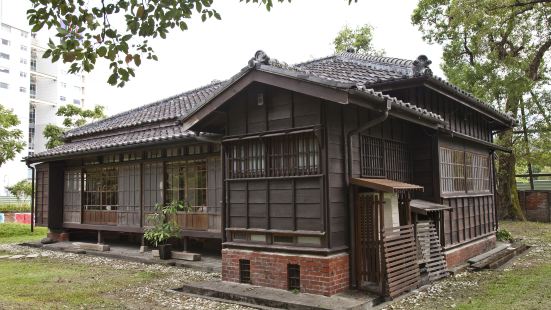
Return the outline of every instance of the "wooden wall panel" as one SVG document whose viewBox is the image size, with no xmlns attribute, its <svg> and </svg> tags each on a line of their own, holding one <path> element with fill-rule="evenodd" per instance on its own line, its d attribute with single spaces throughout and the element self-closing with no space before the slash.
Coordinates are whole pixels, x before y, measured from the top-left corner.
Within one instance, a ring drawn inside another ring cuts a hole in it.
<svg viewBox="0 0 551 310">
<path fill-rule="evenodd" d="M 35 200 L 36 226 L 48 226 L 49 192 L 49 163 L 44 164 L 40 164 L 36 166 L 36 179 Z"/>
<path fill-rule="evenodd" d="M 470 136 L 477 139 L 489 142 L 491 141 L 491 134 L 489 130 L 489 120 L 473 110 L 466 107 L 462 104 L 426 88 L 420 87 L 403 90 L 390 91 L 388 94 L 395 97 L 441 115 L 447 123 L 449 122 L 451 130 Z"/>
<path fill-rule="evenodd" d="M 479 196 L 469 196 L 450 198 L 446 198 L 442 200 L 443 203 L 452 207 L 452 211 L 445 211 L 443 216 L 444 222 L 444 229 L 445 245 L 449 246 L 463 243 L 495 231 L 495 221 L 494 217 L 495 207 L 493 194 Z"/>
<path fill-rule="evenodd" d="M 81 180 L 82 176 L 80 168 L 74 168 L 70 169 L 66 169 L 64 177 L 64 201 L 63 206 L 64 216 L 63 223 L 81 223 L 81 210 L 82 206 L 81 185 L 82 187 Z"/>
</svg>

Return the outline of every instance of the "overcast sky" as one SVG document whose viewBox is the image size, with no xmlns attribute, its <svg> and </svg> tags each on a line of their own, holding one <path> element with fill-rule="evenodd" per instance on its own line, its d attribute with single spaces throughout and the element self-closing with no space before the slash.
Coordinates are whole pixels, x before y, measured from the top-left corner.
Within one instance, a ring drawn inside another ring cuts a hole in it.
<svg viewBox="0 0 551 310">
<path fill-rule="evenodd" d="M 136 73 L 136 77 L 122 89 L 110 86 L 106 83 L 109 73 L 106 65 L 97 64 L 97 70 L 87 78 L 87 106 L 98 104 L 106 106 L 109 115 L 123 111 L 204 85 L 216 79 L 221 80 L 230 77 L 247 64 L 255 51 L 262 49 L 272 58 L 292 64 L 333 54 L 332 40 L 345 24 L 353 27 L 367 23 L 371 24 L 375 30 L 374 46 L 385 50 L 387 56 L 410 59 L 414 59 L 420 54 L 426 54 L 433 62 L 431 67 L 436 74 L 443 76 L 439 67 L 442 52 L 441 47 L 424 43 L 421 35 L 411 23 L 410 18 L 417 0 L 361 0 L 348 6 L 348 0 L 294 0 L 290 3 L 276 3 L 271 13 L 258 5 L 242 3 L 237 0 L 216 0 L 214 6 L 223 17 L 220 21 L 213 19 L 203 23 L 197 18 L 189 23 L 189 30 L 182 32 L 176 29 L 165 40 L 159 39 L 152 42 L 159 58 L 158 62 L 143 61 Z"/>
</svg>

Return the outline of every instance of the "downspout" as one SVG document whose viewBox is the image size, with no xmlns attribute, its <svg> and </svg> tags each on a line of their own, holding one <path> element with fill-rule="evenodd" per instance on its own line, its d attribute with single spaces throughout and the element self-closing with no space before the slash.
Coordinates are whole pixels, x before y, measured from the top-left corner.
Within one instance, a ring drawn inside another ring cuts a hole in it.
<svg viewBox="0 0 551 310">
<path fill-rule="evenodd" d="M 35 167 L 30 165 L 31 164 L 27 162 L 27 167 L 32 170 L 31 185 L 31 232 L 34 232 L 34 227 L 35 217 L 34 213 L 35 213 L 34 207 L 35 203 Z"/>
<path fill-rule="evenodd" d="M 497 205 L 498 201 L 497 197 L 498 195 L 497 191 L 496 174 L 495 152 L 495 150 L 491 150 L 492 160 L 492 175 L 493 179 L 494 199 L 494 218 L 496 233 L 499 228 L 499 222 L 498 207 Z M 507 130 L 509 129 L 503 129 L 501 130 L 497 130 L 491 133 L 490 137 L 490 141 L 494 144 L 494 136 L 498 134 Z"/>
<path fill-rule="evenodd" d="M 355 129 L 350 131 L 346 134 L 345 169 L 345 180 L 348 191 L 349 222 L 350 230 L 349 228 L 350 238 L 351 259 L 350 278 L 352 283 L 356 286 L 356 259 L 355 236 L 355 229 L 354 208 L 354 197 L 352 189 L 351 191 L 350 179 L 352 175 L 352 155 L 351 142 L 352 136 L 375 126 L 383 122 L 388 118 L 389 112 L 391 109 L 391 102 L 387 100 L 385 109 L 381 115 L 369 121 L 363 125 Z"/>
</svg>

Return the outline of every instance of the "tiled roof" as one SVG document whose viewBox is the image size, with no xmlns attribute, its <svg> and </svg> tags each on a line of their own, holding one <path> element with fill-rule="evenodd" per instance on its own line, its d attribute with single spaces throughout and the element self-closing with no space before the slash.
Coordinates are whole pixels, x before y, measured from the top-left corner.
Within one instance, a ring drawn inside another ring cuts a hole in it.
<svg viewBox="0 0 551 310">
<path fill-rule="evenodd" d="M 69 131 L 65 133 L 65 138 L 72 138 L 100 132 L 118 129 L 174 119 L 175 120 L 190 112 L 198 105 L 202 104 L 222 86 L 224 82 L 217 81 L 208 85 L 192 90 L 149 104 L 127 111 L 121 113 L 96 122 L 91 123 Z"/>
<path fill-rule="evenodd" d="M 182 126 L 176 124 L 171 126 L 158 127 L 145 129 L 99 137 L 90 138 L 64 144 L 49 150 L 36 154 L 31 157 L 34 162 L 43 158 L 64 156 L 68 155 L 101 151 L 107 149 L 125 147 L 140 144 L 169 142 L 170 141 L 193 139 L 196 135 L 192 132 L 183 130 Z"/>
<path fill-rule="evenodd" d="M 302 63 L 294 66 L 303 72 L 343 83 L 351 82 L 364 84 L 367 87 L 373 87 L 378 84 L 410 79 L 419 78 L 425 79 L 438 84 L 455 92 L 473 102 L 479 106 L 495 113 L 510 122 L 515 121 L 512 116 L 497 109 L 491 105 L 483 102 L 470 93 L 461 89 L 438 76 L 434 76 L 430 70 L 425 74 L 419 74 L 414 71 L 415 61 L 387 57 L 363 55 L 355 53 L 345 52 L 339 54 Z"/>
<path fill-rule="evenodd" d="M 31 156 L 32 160 L 107 149 L 158 141 L 167 141 L 192 137 L 193 133 L 183 131 L 178 122 L 208 103 L 211 99 L 249 71 L 256 69 L 283 74 L 293 78 L 302 79 L 350 91 L 358 91 L 390 101 L 393 106 L 432 121 L 443 122 L 443 118 L 435 113 L 373 90 L 375 84 L 417 78 L 426 78 L 469 98 L 485 108 L 493 111 L 505 118 L 512 120 L 511 117 L 478 100 L 472 95 L 437 77 L 433 77 L 428 66 L 431 62 L 422 55 L 415 61 L 387 57 L 369 56 L 346 52 L 293 65 L 272 60 L 264 53 L 259 50 L 244 69 L 228 80 L 214 82 L 208 85 L 115 115 L 105 119 L 68 131 L 64 136 L 68 143 L 59 147 Z M 160 123 L 171 124 L 167 127 L 143 128 L 143 125 Z M 128 127 L 125 132 L 117 131 Z M 104 137 L 98 137 L 101 132 Z"/>
</svg>

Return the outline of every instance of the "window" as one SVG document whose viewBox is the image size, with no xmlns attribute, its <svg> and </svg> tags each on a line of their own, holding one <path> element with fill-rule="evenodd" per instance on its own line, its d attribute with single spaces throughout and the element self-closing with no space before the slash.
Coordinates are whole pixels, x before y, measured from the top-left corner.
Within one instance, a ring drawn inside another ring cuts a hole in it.
<svg viewBox="0 0 551 310">
<path fill-rule="evenodd" d="M 21 64 L 27 64 L 27 59 L 23 58 L 21 58 L 20 61 Z"/>
<path fill-rule="evenodd" d="M 5 53 L 1 53 L 0 51 L 0 58 L 6 59 L 8 60 L 10 59 L 10 55 Z"/>
<path fill-rule="evenodd" d="M 300 266 L 297 264 L 288 264 L 287 268 L 288 288 L 290 290 L 300 290 Z"/>
<path fill-rule="evenodd" d="M 364 177 L 377 177 L 406 182 L 410 180 L 411 169 L 410 164 L 410 153 L 407 144 L 403 142 L 364 135 L 360 136 L 361 175 Z"/>
<path fill-rule="evenodd" d="M 142 158 L 142 157 L 141 153 L 137 152 L 133 152 L 129 153 L 124 153 L 123 156 L 123 161 L 129 161 L 138 160 Z"/>
<path fill-rule="evenodd" d="M 490 187 L 489 176 L 489 156 L 467 152 L 466 153 L 466 183 L 468 192 L 480 192 L 489 191 Z"/>
<path fill-rule="evenodd" d="M 36 98 L 36 85 L 35 83 L 31 83 L 29 88 L 30 92 L 30 97 L 32 98 Z"/>
<path fill-rule="evenodd" d="M 10 71 L 9 68 L 4 67 L 0 67 L 0 72 L 3 73 L 9 74 Z"/>
<path fill-rule="evenodd" d="M 20 77 L 26 78 L 27 77 L 27 73 L 22 71 L 20 73 Z"/>
<path fill-rule="evenodd" d="M 206 160 L 189 160 L 185 161 L 168 162 L 166 165 L 166 188 L 165 192 L 166 196 L 165 202 L 180 201 L 196 209 L 199 208 L 206 207 L 207 203 L 206 199 L 207 195 L 207 171 Z"/>
<path fill-rule="evenodd" d="M 0 88 L 7 89 L 9 88 L 9 85 L 7 83 L 1 82 L 0 83 Z"/>
<path fill-rule="evenodd" d="M 226 154 L 228 162 L 228 168 L 229 178 L 249 178 L 270 177 L 289 176 L 314 175 L 319 173 L 319 144 L 314 132 L 303 133 L 286 135 L 259 139 L 250 139 L 229 143 Z"/>
<path fill-rule="evenodd" d="M 29 108 L 29 121 L 30 125 L 34 125 L 35 124 L 36 116 L 36 110 L 35 106 L 31 104 Z"/>
<path fill-rule="evenodd" d="M 23 93 L 26 93 L 27 91 L 28 90 L 24 87 L 19 87 L 19 91 Z"/>
<path fill-rule="evenodd" d="M 82 102 L 78 99 L 73 99 L 73 103 L 77 105 L 80 105 L 81 103 Z"/>
<path fill-rule="evenodd" d="M 241 259 L 240 258 L 239 263 L 240 283 L 245 283 L 249 284 L 251 283 L 250 272 L 250 260 Z"/>
<path fill-rule="evenodd" d="M 61 82 L 61 86 L 62 88 L 66 88 L 67 87 L 67 83 L 63 82 Z"/>
<path fill-rule="evenodd" d="M 29 136 L 28 140 L 29 144 L 29 150 L 34 150 L 35 131 L 35 130 L 34 126 L 29 128 Z"/>
<path fill-rule="evenodd" d="M 60 101 L 66 101 L 66 97 L 65 96 L 61 96 L 59 97 Z"/>
<path fill-rule="evenodd" d="M 84 174 L 84 210 L 117 210 L 118 202 L 118 167 L 105 167 L 103 168 L 92 168 L 87 170 Z"/>
<path fill-rule="evenodd" d="M 31 70 L 36 71 L 37 67 L 37 55 L 35 51 L 33 50 L 31 53 L 31 60 L 30 64 Z"/>
<path fill-rule="evenodd" d="M 29 48 L 25 45 L 21 45 L 20 48 L 22 51 L 27 51 L 28 49 Z"/>
<path fill-rule="evenodd" d="M 3 39 L 2 37 L 1 41 L 2 45 L 10 46 L 8 45 L 10 45 L 10 41 L 6 39 Z"/>
<path fill-rule="evenodd" d="M 465 193 L 488 192 L 490 189 L 489 174 L 489 155 L 475 153 L 443 147 L 440 147 L 440 163 L 441 185 L 442 193 Z"/>
<path fill-rule="evenodd" d="M 22 37 L 27 38 L 28 36 L 28 32 L 24 31 L 22 31 L 20 32 L 21 36 Z"/>
</svg>

